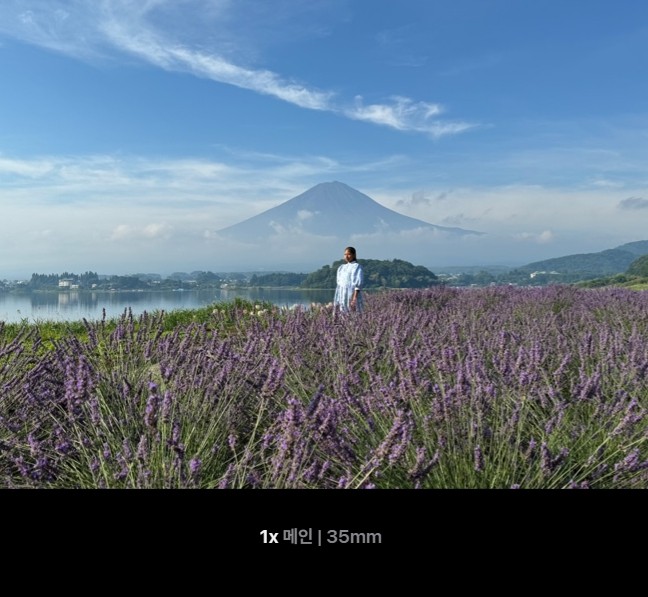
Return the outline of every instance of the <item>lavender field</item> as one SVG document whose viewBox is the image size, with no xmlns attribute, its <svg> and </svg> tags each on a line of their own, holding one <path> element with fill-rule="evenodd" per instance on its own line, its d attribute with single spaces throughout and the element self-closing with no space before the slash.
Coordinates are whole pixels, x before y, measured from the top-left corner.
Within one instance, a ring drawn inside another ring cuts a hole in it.
<svg viewBox="0 0 648 597">
<path fill-rule="evenodd" d="M 648 293 L 619 289 L 582 289 L 554 286 L 542 288 L 430 289 L 367 294 L 365 312 L 343 316 L 325 307 L 291 310 L 243 303 L 216 305 L 191 320 L 169 326 L 170 314 L 154 313 L 135 318 L 127 312 L 116 322 L 87 322 L 82 329 L 46 341 L 38 324 L 11 330 L 0 323 L 0 488 L 648 488 L 648 432 L 645 415 L 648 404 Z"/>
</svg>

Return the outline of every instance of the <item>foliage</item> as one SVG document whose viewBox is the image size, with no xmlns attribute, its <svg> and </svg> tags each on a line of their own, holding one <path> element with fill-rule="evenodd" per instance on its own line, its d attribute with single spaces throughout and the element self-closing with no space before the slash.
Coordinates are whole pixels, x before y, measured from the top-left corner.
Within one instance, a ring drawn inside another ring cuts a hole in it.
<svg viewBox="0 0 648 597">
<path fill-rule="evenodd" d="M 648 253 L 637 258 L 630 263 L 626 272 L 612 276 L 597 278 L 587 281 L 581 281 L 577 285 L 581 287 L 592 288 L 597 288 L 609 286 L 624 287 L 639 290 L 648 288 Z M 648 241 L 639 241 L 636 243 L 630 243 L 635 251 L 639 251 L 644 249 L 648 245 Z"/>
<path fill-rule="evenodd" d="M 314 272 L 308 275 L 302 283 L 302 287 L 309 288 L 319 288 L 332 289 L 336 287 L 336 278 L 337 268 L 345 262 L 340 260 L 335 262 L 334 262 L 332 266 L 326 265 Z M 360 263 L 364 265 L 364 260 L 360 260 Z"/>
<path fill-rule="evenodd" d="M 48 288 L 58 288 L 59 280 L 69 280 L 82 287 L 89 287 L 94 283 L 99 281 L 98 273 L 89 271 L 78 275 L 73 273 L 65 272 L 61 274 L 41 274 L 33 273 L 27 285 L 27 287 L 33 290 L 38 290 Z"/>
<path fill-rule="evenodd" d="M 358 261 L 363 266 L 364 282 L 366 288 L 426 288 L 440 283 L 437 276 L 426 268 L 422 266 L 416 266 L 406 261 L 397 259 L 391 260 L 381 260 L 363 259 Z M 338 267 L 343 264 L 343 259 L 335 262 L 330 266 L 325 266 L 307 276 L 301 285 L 305 288 L 336 288 L 336 276 Z"/>
<path fill-rule="evenodd" d="M 153 290 L 168 290 L 180 288 L 186 289 L 219 287 L 224 283 L 244 283 L 248 280 L 245 274 L 238 273 L 218 274 L 208 271 L 195 271 L 190 273 L 176 272 L 163 279 L 159 274 L 150 273 L 146 274 L 100 276 L 94 272 L 87 272 L 83 274 L 78 274 L 67 272 L 60 274 L 32 274 L 31 279 L 24 284 L 14 285 L 14 289 L 33 291 L 47 291 L 76 289 L 81 290 Z M 69 285 L 61 286 L 60 281 L 65 281 Z"/>
<path fill-rule="evenodd" d="M 239 301 L 180 315 L 160 312 L 135 318 L 127 311 L 116 321 L 86 322 L 43 345 L 41 325 L 0 328 L 0 487 L 244 488 L 570 488 L 648 488 L 648 437 L 646 433 L 648 350 L 648 294 L 618 289 L 589 290 L 555 286 L 540 289 L 496 288 L 463 290 L 443 287 L 370 293 L 365 313 L 344 316 L 327 308 L 285 310 Z"/>
<path fill-rule="evenodd" d="M 628 275 L 648 278 L 648 255 L 645 255 L 638 258 L 629 265 L 627 272 Z"/>
<path fill-rule="evenodd" d="M 307 276 L 307 274 L 275 272 L 277 273 L 264 274 L 260 275 L 254 274 L 250 277 L 249 286 L 254 287 L 262 286 L 267 287 L 298 287 L 303 283 Z"/>
<path fill-rule="evenodd" d="M 648 240 L 644 240 L 642 241 L 635 241 L 623 244 L 615 248 L 617 249 L 627 251 L 635 255 L 636 256 L 640 256 L 648 254 Z"/>
</svg>

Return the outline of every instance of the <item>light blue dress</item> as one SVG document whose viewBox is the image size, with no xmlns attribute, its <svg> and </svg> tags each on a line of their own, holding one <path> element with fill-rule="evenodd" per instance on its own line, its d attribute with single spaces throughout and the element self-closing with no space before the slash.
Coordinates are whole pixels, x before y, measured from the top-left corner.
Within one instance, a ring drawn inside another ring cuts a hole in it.
<svg viewBox="0 0 648 597">
<path fill-rule="evenodd" d="M 356 261 L 340 265 L 337 271 L 337 285 L 334 298 L 334 305 L 338 307 L 345 312 L 350 311 L 350 303 L 355 289 L 361 290 L 363 286 L 363 273 L 362 266 Z M 359 292 L 356 301 L 356 307 L 357 311 L 362 311 L 364 306 L 363 301 L 363 292 Z"/>
</svg>

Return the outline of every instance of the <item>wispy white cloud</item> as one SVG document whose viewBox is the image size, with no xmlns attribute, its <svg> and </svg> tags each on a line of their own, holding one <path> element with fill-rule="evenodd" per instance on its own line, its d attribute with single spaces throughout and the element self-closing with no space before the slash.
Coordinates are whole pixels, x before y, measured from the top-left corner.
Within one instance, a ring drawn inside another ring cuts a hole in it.
<svg viewBox="0 0 648 597">
<path fill-rule="evenodd" d="M 0 175 L 8 179 L 8 177 L 24 177 L 34 179 L 39 178 L 53 171 L 54 166 L 51 160 L 23 160 L 4 158 L 0 156 Z"/>
<path fill-rule="evenodd" d="M 168 71 L 185 72 L 220 83 L 234 86 L 279 99 L 304 109 L 331 112 L 352 119 L 387 127 L 399 131 L 427 134 L 435 138 L 462 133 L 474 126 L 468 123 L 440 121 L 441 108 L 438 104 L 396 96 L 384 102 L 365 105 L 360 95 L 349 105 L 333 91 L 319 89 L 268 69 L 246 66 L 236 61 L 236 47 L 231 41 L 218 43 L 218 36 L 205 34 L 205 19 L 216 26 L 225 27 L 243 16 L 233 12 L 235 4 L 225 1 L 207 2 L 203 0 L 152 0 L 145 1 L 123 0 L 7 0 L 0 5 L 0 34 L 84 60 L 108 56 L 114 59 L 126 55 Z"/>
<path fill-rule="evenodd" d="M 417 102 L 405 97 L 397 96 L 390 99 L 391 103 L 365 105 L 361 96 L 357 96 L 353 107 L 344 110 L 344 114 L 350 118 L 390 127 L 399 130 L 426 133 L 434 137 L 440 137 L 446 135 L 459 133 L 475 126 L 470 124 L 461 122 L 446 122 L 435 119 L 444 111 L 440 105 L 426 102 Z"/>
<path fill-rule="evenodd" d="M 442 201 L 447 200 L 452 191 L 443 191 L 438 193 L 434 196 L 423 190 L 414 191 L 408 199 L 401 199 L 397 201 L 396 205 L 402 208 L 408 209 L 412 207 L 421 206 L 431 206 L 434 201 Z"/>
<path fill-rule="evenodd" d="M 596 179 L 591 182 L 592 186 L 603 188 L 622 188 L 624 185 L 624 183 L 620 181 L 616 181 L 605 179 Z"/>
<path fill-rule="evenodd" d="M 154 239 L 158 238 L 167 239 L 171 237 L 173 227 L 167 223 L 151 223 L 141 226 L 137 226 L 130 224 L 122 224 L 117 225 L 113 230 L 109 238 L 113 241 L 120 241 L 136 239 Z"/>
<path fill-rule="evenodd" d="M 434 224 L 453 225 L 486 232 L 488 236 L 499 235 L 520 243 L 559 247 L 569 242 L 579 242 L 593 246 L 612 247 L 632 239 L 640 239 L 645 236 L 644 225 L 638 218 L 627 219 L 631 205 L 643 206 L 643 202 L 630 202 L 621 207 L 617 189 L 581 188 L 534 185 L 509 185 L 496 187 L 454 187 L 446 200 L 430 202 L 405 202 L 385 194 L 372 196 L 386 205 L 406 214 Z M 424 190 L 425 196 L 434 197 L 441 195 L 445 190 L 431 187 Z M 564 254 L 572 252 L 567 247 Z M 640 197 L 642 192 L 637 192 L 635 196 Z"/>
<path fill-rule="evenodd" d="M 542 244 L 546 244 L 551 242 L 554 238 L 554 233 L 550 230 L 545 230 L 539 233 L 533 232 L 522 232 L 512 235 L 516 240 L 525 241 L 530 241 L 534 243 Z"/>
<path fill-rule="evenodd" d="M 332 110 L 331 101 L 333 93 L 311 89 L 299 83 L 288 80 L 269 70 L 244 68 L 229 61 L 218 55 L 195 50 L 183 45 L 168 45 L 166 40 L 160 38 L 159 34 L 148 31 L 135 34 L 131 31 L 131 26 L 120 22 L 112 22 L 105 27 L 109 39 L 121 50 L 128 52 L 154 65 L 169 71 L 188 72 L 200 77 L 246 89 L 277 98 L 300 107 L 313 110 Z"/>
<path fill-rule="evenodd" d="M 297 215 L 297 216 L 300 221 L 306 221 L 311 219 L 316 216 L 319 212 L 315 212 L 307 210 L 300 210 Z"/>
<path fill-rule="evenodd" d="M 481 218 L 476 217 L 473 215 L 468 215 L 462 212 L 461 212 L 440 219 L 438 223 L 444 226 L 453 227 L 474 228 L 480 226 Z"/>
<path fill-rule="evenodd" d="M 120 219 L 121 210 L 126 210 L 131 218 L 141 210 L 164 212 L 170 218 L 177 219 L 179 212 L 190 211 L 199 221 L 207 212 L 214 228 L 225 227 L 270 208 L 303 192 L 311 186 L 325 180 L 346 178 L 351 175 L 373 177 L 375 173 L 398 169 L 403 162 L 399 157 L 346 163 L 323 156 L 286 156 L 229 151 L 223 160 L 191 158 L 145 157 L 131 155 L 45 156 L 23 159 L 5 155 L 0 157 L 0 205 L 54 210 L 74 204 L 76 210 L 91 210 L 104 209 L 115 212 L 105 215 L 109 220 Z M 148 215 L 138 225 L 140 229 L 151 221 Z M 117 234 L 123 234 L 128 229 L 120 229 Z M 307 219 L 310 214 L 304 213 L 301 218 Z"/>
<path fill-rule="evenodd" d="M 183 270 L 189 262 L 193 268 L 227 271 L 228 259 L 235 251 L 238 267 L 255 267 L 263 262 L 266 267 L 285 268 L 296 257 L 315 266 L 337 257 L 340 248 L 331 245 L 335 240 L 305 236 L 299 222 L 306 222 L 312 214 L 302 212 L 292 227 L 276 228 L 272 247 L 244 246 L 229 244 L 214 231 L 240 222 L 291 199 L 321 181 L 335 179 L 344 181 L 389 208 L 433 224 L 485 231 L 485 236 L 448 243 L 447 235 L 422 231 L 418 234 L 392 235 L 383 231 L 357 239 L 366 258 L 402 258 L 422 263 L 483 263 L 487 259 L 501 263 L 524 263 L 567 254 L 601 250 L 646 237 L 642 220 L 631 215 L 645 208 L 645 188 L 625 188 L 625 199 L 619 199 L 617 189 L 592 188 L 579 190 L 523 185 L 491 188 L 448 186 L 386 189 L 404 165 L 399 159 L 346 163 L 320 156 L 302 158 L 230 151 L 226 159 L 157 159 L 118 155 L 39 157 L 27 161 L 5 154 L 0 162 L 0 206 L 6 226 L 0 227 L 0 243 L 16 252 L 11 265 L 41 272 L 48 262 L 70 271 L 91 269 L 110 272 Z M 418 199 L 403 204 L 402 196 Z M 296 241 L 301 249 L 294 255 Z"/>
</svg>

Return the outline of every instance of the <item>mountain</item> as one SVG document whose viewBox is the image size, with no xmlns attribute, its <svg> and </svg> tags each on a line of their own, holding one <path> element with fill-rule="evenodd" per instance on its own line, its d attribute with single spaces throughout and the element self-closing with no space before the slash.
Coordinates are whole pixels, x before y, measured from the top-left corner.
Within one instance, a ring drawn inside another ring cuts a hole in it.
<svg viewBox="0 0 648 597">
<path fill-rule="evenodd" d="M 576 254 L 531 263 L 517 269 L 528 271 L 553 271 L 566 274 L 580 274 L 584 277 L 592 277 L 607 276 L 626 272 L 631 263 L 641 256 L 648 254 L 648 241 L 635 241 L 610 249 L 594 253 Z"/>
<path fill-rule="evenodd" d="M 404 215 L 385 207 L 361 192 L 343 183 L 335 181 L 319 184 L 299 195 L 277 206 L 241 222 L 218 231 L 219 235 L 240 241 L 258 243 L 266 239 L 287 233 L 340 239 L 346 241 L 361 235 L 391 234 L 419 230 L 433 231 L 456 237 L 467 235 L 480 235 L 480 232 L 453 227 L 443 227 Z"/>
<path fill-rule="evenodd" d="M 623 244 L 615 249 L 627 251 L 633 254 L 638 257 L 648 254 L 648 239 L 643 241 L 637 241 Z"/>
</svg>

